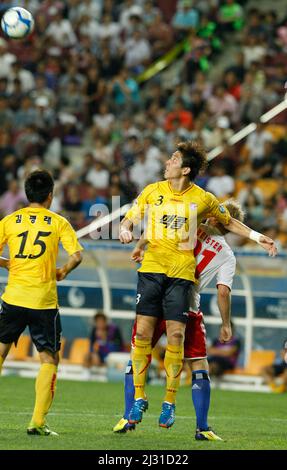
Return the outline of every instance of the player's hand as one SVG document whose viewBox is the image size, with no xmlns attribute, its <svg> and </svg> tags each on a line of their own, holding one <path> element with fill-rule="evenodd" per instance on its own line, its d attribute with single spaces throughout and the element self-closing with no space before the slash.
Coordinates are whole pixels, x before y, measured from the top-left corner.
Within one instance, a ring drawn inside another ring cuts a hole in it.
<svg viewBox="0 0 287 470">
<path fill-rule="evenodd" d="M 67 275 L 67 272 L 64 267 L 60 268 L 57 268 L 56 271 L 56 280 L 59 281 L 64 280 Z"/>
<path fill-rule="evenodd" d="M 5 263 L 4 269 L 5 268 L 8 272 L 10 268 L 10 259 L 7 259 Z"/>
<path fill-rule="evenodd" d="M 132 260 L 138 263 L 141 263 L 143 259 L 144 255 L 144 250 L 136 247 L 133 251 L 131 255 L 131 260 Z"/>
<path fill-rule="evenodd" d="M 127 244 L 133 241 L 133 236 L 131 231 L 127 229 L 123 228 L 121 228 L 119 234 L 119 238 L 122 244 Z"/>
<path fill-rule="evenodd" d="M 270 238 L 266 236 L 262 235 L 260 237 L 259 245 L 269 253 L 269 256 L 274 257 L 278 254 L 278 250 L 274 241 Z"/>
<path fill-rule="evenodd" d="M 219 339 L 221 343 L 224 343 L 230 341 L 232 336 L 232 329 L 230 324 L 228 325 L 222 325 L 220 329 Z"/>
<path fill-rule="evenodd" d="M 9 271 L 10 267 L 10 259 L 5 259 L 7 258 L 0 257 L 0 267 L 5 269 Z"/>
</svg>

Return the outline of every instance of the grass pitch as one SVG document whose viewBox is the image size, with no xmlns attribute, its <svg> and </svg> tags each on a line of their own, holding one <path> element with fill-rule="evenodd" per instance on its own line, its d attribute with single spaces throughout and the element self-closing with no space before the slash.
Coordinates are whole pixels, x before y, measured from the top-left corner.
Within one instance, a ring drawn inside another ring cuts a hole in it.
<svg viewBox="0 0 287 470">
<path fill-rule="evenodd" d="M 175 426 L 168 430 L 159 428 L 157 422 L 164 390 L 159 386 L 147 387 L 150 405 L 142 423 L 138 425 L 136 431 L 122 435 L 112 434 L 112 428 L 122 415 L 123 409 L 123 384 L 62 381 L 58 382 L 56 397 L 48 419 L 50 427 L 59 433 L 59 437 L 26 436 L 26 428 L 32 413 L 34 397 L 34 380 L 8 376 L 0 378 L 0 431 L 1 435 L 0 450 L 24 449 L 39 450 L 44 449 L 77 450 L 240 450 L 287 449 L 286 430 L 286 394 L 280 395 L 242 392 L 212 391 L 212 397 L 209 423 L 224 440 L 223 442 L 198 442 L 194 441 L 195 417 L 192 404 L 190 387 L 181 387 L 178 396 Z"/>
</svg>

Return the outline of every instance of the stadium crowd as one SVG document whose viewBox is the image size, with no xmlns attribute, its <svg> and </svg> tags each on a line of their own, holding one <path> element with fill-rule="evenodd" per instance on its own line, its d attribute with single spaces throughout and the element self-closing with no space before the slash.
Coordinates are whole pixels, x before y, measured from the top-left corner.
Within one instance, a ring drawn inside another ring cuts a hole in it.
<svg viewBox="0 0 287 470">
<path fill-rule="evenodd" d="M 260 115 L 282 100 L 285 94 L 287 33 L 287 17 L 279 18 L 275 10 L 261 11 L 260 6 L 247 10 L 246 1 L 222 0 L 121 0 L 19 0 L 16 4 L 30 10 L 35 18 L 35 31 L 28 40 L 17 42 L 0 37 L 0 214 L 4 216 L 25 204 L 23 181 L 28 173 L 42 164 L 52 171 L 57 183 L 53 209 L 67 216 L 77 229 L 90 221 L 89 208 L 97 202 L 111 205 L 112 196 L 121 196 L 121 203 L 130 202 L 143 187 L 159 178 L 166 158 L 173 150 L 176 140 L 199 139 L 209 151 L 219 145 L 223 146 L 222 154 L 210 164 L 208 171 L 196 181 L 199 185 L 212 192 L 221 200 L 236 194 L 246 211 L 248 224 L 287 245 L 287 144 L 284 112 L 269 124 L 261 124 L 245 140 L 234 146 L 228 145 L 228 139 L 237 131 L 251 122 L 258 122 Z M 156 75 L 145 84 L 138 79 L 145 69 L 183 40 L 180 72 L 172 83 L 166 83 L 162 74 Z M 211 78 L 212 69 L 219 60 L 226 41 L 236 47 L 237 54 L 216 80 Z M 5 1 L 0 3 L 2 12 L 14 3 Z"/>
</svg>

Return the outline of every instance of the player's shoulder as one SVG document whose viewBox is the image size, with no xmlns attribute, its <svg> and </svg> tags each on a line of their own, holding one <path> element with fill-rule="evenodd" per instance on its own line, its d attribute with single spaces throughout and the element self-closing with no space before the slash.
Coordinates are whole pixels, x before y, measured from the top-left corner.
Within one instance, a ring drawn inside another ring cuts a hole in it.
<svg viewBox="0 0 287 470">
<path fill-rule="evenodd" d="M 211 193 L 205 190 L 199 186 L 195 184 L 194 183 L 193 188 L 196 193 L 197 197 L 201 199 L 204 204 L 208 205 L 215 200 L 216 200 L 216 197 Z"/>
<path fill-rule="evenodd" d="M 58 222 L 57 223 L 62 226 L 69 224 L 68 220 L 64 217 L 61 215 L 50 210 L 46 209 L 45 214 L 46 217 L 50 217 L 52 221 Z"/>
<path fill-rule="evenodd" d="M 18 220 L 16 219 L 22 216 L 26 213 L 27 208 L 22 208 L 15 211 L 10 214 L 7 215 L 1 219 L 1 223 L 4 224 L 6 224 L 13 221 Z"/>
<path fill-rule="evenodd" d="M 161 189 L 160 183 L 163 183 L 161 182 L 157 182 L 149 184 L 144 188 L 139 196 L 144 195 L 146 197 L 150 196 L 153 193 Z"/>
</svg>

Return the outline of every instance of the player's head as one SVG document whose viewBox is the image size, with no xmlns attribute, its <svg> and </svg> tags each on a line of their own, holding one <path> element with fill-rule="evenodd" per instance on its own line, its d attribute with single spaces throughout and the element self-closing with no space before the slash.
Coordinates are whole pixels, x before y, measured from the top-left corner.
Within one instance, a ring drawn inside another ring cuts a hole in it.
<svg viewBox="0 0 287 470">
<path fill-rule="evenodd" d="M 245 215 L 240 203 L 236 199 L 232 198 L 231 198 L 223 202 L 224 207 L 228 210 L 232 218 L 233 218 L 241 222 L 243 222 L 244 218 L 244 214 Z M 227 231 L 222 224 L 218 223 L 217 219 L 213 217 L 212 217 L 208 219 L 208 224 L 216 227 L 219 228 L 221 233 L 224 234 L 228 233 L 228 229 Z"/>
<path fill-rule="evenodd" d="M 194 141 L 188 141 L 177 144 L 177 149 L 166 163 L 165 176 L 166 179 L 177 179 L 181 177 L 187 177 L 190 181 L 194 181 L 197 175 L 207 167 L 207 159 L 205 151 L 200 144 Z"/>
<path fill-rule="evenodd" d="M 25 191 L 27 199 L 31 203 L 37 203 L 43 205 L 48 208 L 50 207 L 52 200 L 54 186 L 54 182 L 52 177 L 48 171 L 44 170 L 36 170 L 28 175 L 25 181 Z"/>
</svg>

